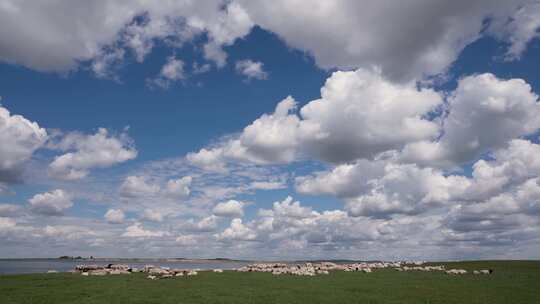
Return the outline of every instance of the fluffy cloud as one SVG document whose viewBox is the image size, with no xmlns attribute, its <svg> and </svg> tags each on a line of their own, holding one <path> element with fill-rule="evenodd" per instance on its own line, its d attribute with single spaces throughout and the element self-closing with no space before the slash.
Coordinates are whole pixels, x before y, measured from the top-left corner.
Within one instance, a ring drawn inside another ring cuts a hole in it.
<svg viewBox="0 0 540 304">
<path fill-rule="evenodd" d="M 274 203 L 272 209 L 260 209 L 256 218 L 249 222 L 245 222 L 238 218 L 232 220 L 229 227 L 225 228 L 222 233 L 216 234 L 217 239 L 221 241 L 255 241 L 265 248 L 286 248 L 292 245 L 297 249 L 304 249 L 303 254 L 313 250 L 319 246 L 324 246 L 328 248 L 357 246 L 361 246 L 362 242 L 368 242 L 378 239 L 382 241 L 391 228 L 382 221 L 351 217 L 345 212 L 338 210 L 329 210 L 322 212 L 313 211 L 310 207 L 303 206 L 291 197 L 287 197 L 284 201 Z"/>
<path fill-rule="evenodd" d="M 114 48 L 109 51 L 104 51 L 97 55 L 93 61 L 91 65 L 91 69 L 98 78 L 109 78 L 119 80 L 115 72 L 115 68 L 124 58 L 126 53 L 124 49 L 118 48 Z"/>
<path fill-rule="evenodd" d="M 522 6 L 518 9 L 508 18 L 501 18 L 495 21 L 488 29 L 491 34 L 500 39 L 507 42 L 510 45 L 507 51 L 506 59 L 511 60 L 519 59 L 521 55 L 526 49 L 528 43 L 533 39 L 538 37 L 538 29 L 540 26 L 540 4 L 532 0 L 530 4 Z"/>
<path fill-rule="evenodd" d="M 143 176 L 128 176 L 124 181 L 120 187 L 120 194 L 125 197 L 131 197 L 131 198 L 135 197 L 146 196 L 155 194 L 160 191 L 159 185 L 153 184 L 147 181 L 147 178 Z"/>
<path fill-rule="evenodd" d="M 222 172 L 226 172 L 226 170 L 223 158 L 223 149 L 209 149 L 203 148 L 195 153 L 190 153 L 185 157 L 190 163 L 196 166 L 209 171 Z"/>
<path fill-rule="evenodd" d="M 165 191 L 166 191 L 167 195 L 174 198 L 183 199 L 189 196 L 191 192 L 190 190 L 190 186 L 192 182 L 192 177 L 190 176 L 186 176 L 181 178 L 173 180 L 169 180 L 167 183 Z"/>
<path fill-rule="evenodd" d="M 170 235 L 166 232 L 164 231 L 160 231 L 146 230 L 140 223 L 136 223 L 132 225 L 127 227 L 125 231 L 122 235 L 123 237 L 136 238 L 156 238 L 165 236 Z"/>
<path fill-rule="evenodd" d="M 164 200 L 173 201 L 184 200 L 188 199 L 191 193 L 190 187 L 193 179 L 191 176 L 185 176 L 181 178 L 170 179 L 164 184 L 160 181 L 145 175 L 130 175 L 125 178 L 119 188 L 119 192 L 122 197 L 134 199 L 140 198 L 147 199 L 151 197 L 155 198 L 159 197 Z"/>
<path fill-rule="evenodd" d="M 416 214 L 428 211 L 442 204 L 449 203 L 453 198 L 461 193 L 470 184 L 466 178 L 459 176 L 445 176 L 439 171 L 429 168 L 419 168 L 415 165 L 396 165 L 390 164 L 385 167 L 385 174 L 369 182 L 370 189 L 366 193 L 353 198 L 347 199 L 345 207 L 352 216 L 360 216 L 360 215 L 385 218 L 393 214 Z"/>
<path fill-rule="evenodd" d="M 540 175 L 540 145 L 531 142 L 527 140 L 516 139 L 509 142 L 507 146 L 492 152 L 490 160 L 480 160 L 474 163 L 472 173 L 471 184 L 461 198 L 462 200 L 473 201 L 484 200 L 509 190 L 529 179 Z"/>
<path fill-rule="evenodd" d="M 476 202 L 494 199 L 487 209 L 496 210 L 494 204 L 500 202 L 501 206 L 512 201 L 507 198 L 513 189 L 540 174 L 540 145 L 525 140 L 515 139 L 506 146 L 493 152 L 490 160 L 480 160 L 473 164 L 471 177 L 456 175 L 445 175 L 441 170 L 430 168 L 422 168 L 412 164 L 398 164 L 390 162 L 360 160 L 353 164 L 346 164 L 338 166 L 329 171 L 320 172 L 310 176 L 296 178 L 296 190 L 302 193 L 314 195 L 321 194 L 330 194 L 344 199 L 346 203 L 345 207 L 351 215 L 358 216 L 386 217 L 397 214 L 417 214 L 421 212 L 427 212 L 444 204 L 448 207 L 463 201 Z M 528 211 L 523 209 L 522 213 L 526 214 L 535 208 L 530 207 Z M 532 198 L 527 204 L 534 204 Z M 471 210 L 467 207 L 461 210 Z"/>
<path fill-rule="evenodd" d="M 514 139 L 503 147 L 495 150 L 486 158 L 473 163 L 471 177 L 445 174 L 439 169 L 420 167 L 414 164 L 401 164 L 390 161 L 372 161 L 361 160 L 353 164 L 340 165 L 330 170 L 296 179 L 297 191 L 308 194 L 331 194 L 342 198 L 345 202 L 345 207 L 351 217 L 362 215 L 358 219 L 369 217 L 372 225 L 380 218 L 390 225 L 378 232 L 386 231 L 393 240 L 400 234 L 399 230 L 420 225 L 408 238 L 425 238 L 424 246 L 443 246 L 453 250 L 478 254 L 479 248 L 513 248 L 519 251 L 525 244 L 537 242 L 540 229 L 537 217 L 540 212 L 540 182 L 538 178 L 540 171 L 539 145 L 523 139 Z M 290 220 L 286 223 L 288 227 L 301 222 Z M 276 211 L 266 211 L 262 215 L 273 216 Z M 431 222 L 423 223 L 423 218 L 432 218 Z M 270 227 L 275 226 L 276 220 L 272 219 Z M 309 212 L 304 211 L 304 219 Z"/>
<path fill-rule="evenodd" d="M 72 199 L 70 195 L 61 189 L 57 189 L 50 192 L 40 193 L 42 194 L 37 194 L 30 199 L 29 200 L 31 210 L 37 213 L 45 215 L 62 215 L 64 211 L 72 207 L 73 205 Z"/>
<path fill-rule="evenodd" d="M 490 197 L 482 201 L 476 201 L 459 204 L 452 208 L 443 221 L 445 242 L 464 243 L 475 244 L 480 246 L 509 245 L 514 245 L 536 239 L 540 231 L 537 217 L 540 212 L 540 187 L 538 178 L 531 178 L 515 186 L 507 187 L 505 192 Z"/>
<path fill-rule="evenodd" d="M 0 48 L 0 61 L 20 64 L 30 68 L 42 71 L 66 71 L 76 68 L 80 61 L 91 60 L 104 61 L 101 56 L 105 47 L 118 46 L 133 50 L 139 62 L 152 50 L 155 39 L 167 40 L 178 46 L 204 33 L 208 34 L 208 41 L 204 48 L 206 58 L 216 61 L 218 65 L 224 65 L 226 57 L 222 47 L 233 43 L 237 38 L 245 36 L 251 29 L 252 21 L 240 5 L 219 0 L 191 2 L 132 1 L 128 3 L 113 1 L 104 1 L 97 3 L 58 1 L 36 5 L 31 1 L 4 1 L 0 7 L 0 39 L 4 42 Z M 101 63 L 97 63 L 97 72 L 104 73 Z M 27 20 L 21 26 L 20 20 Z"/>
<path fill-rule="evenodd" d="M 294 201 L 292 197 L 289 196 L 280 202 L 274 202 L 272 212 L 273 215 L 291 218 L 295 218 L 299 219 L 308 217 L 312 214 L 312 210 L 310 208 L 301 206 L 300 201 Z M 262 211 L 263 214 L 266 211 Z"/>
<path fill-rule="evenodd" d="M 245 205 L 245 203 L 238 201 L 234 200 L 230 200 L 226 202 L 218 203 L 213 209 L 213 214 L 217 216 L 228 217 L 235 217 L 239 218 L 243 216 L 244 214 L 243 208 Z"/>
<path fill-rule="evenodd" d="M 188 154 L 187 159 L 195 165 L 211 170 L 224 171 L 228 161 L 243 161 L 257 164 L 288 163 L 307 155 L 318 160 L 334 163 L 350 162 L 359 159 L 372 159 L 392 150 L 400 151 L 400 161 L 430 166 L 453 166 L 473 161 L 483 153 L 502 147 L 511 139 L 532 134 L 540 128 L 540 105 L 538 97 L 523 79 L 502 80 L 489 73 L 462 78 L 453 92 L 449 92 L 446 102 L 443 107 L 443 94 L 430 89 L 422 89 L 413 84 L 398 84 L 388 81 L 376 70 L 358 70 L 349 72 L 334 72 L 321 90 L 321 98 L 311 101 L 301 108 L 298 115 L 294 112 L 297 103 L 290 96 L 280 102 L 273 114 L 264 114 L 245 128 L 239 136 L 228 138 L 215 147 Z M 441 115 L 437 110 L 445 110 Z"/>
<path fill-rule="evenodd" d="M 437 142 L 421 142 L 411 144 L 403 151 L 403 160 L 432 164 L 459 164 L 471 161 L 480 155 L 492 149 L 502 147 L 510 140 L 514 138 L 534 133 L 540 128 L 540 105 L 538 97 L 524 80 L 518 79 L 500 80 L 490 73 L 466 77 L 460 80 L 457 88 L 448 99 L 448 115 L 444 119 L 444 127 L 443 134 Z"/>
<path fill-rule="evenodd" d="M 267 79 L 268 73 L 264 70 L 263 65 L 265 65 L 261 62 L 254 61 L 250 59 L 245 60 L 241 60 L 236 62 L 235 67 L 236 72 L 243 75 L 247 77 L 247 80 L 253 79 L 257 79 L 262 80 Z"/>
<path fill-rule="evenodd" d="M 239 138 L 225 141 L 221 146 L 210 149 L 202 149 L 196 153 L 191 153 L 187 155 L 188 161 L 203 168 L 214 170 L 224 170 L 224 163 L 227 159 L 247 161 L 259 164 L 264 164 L 276 162 L 281 163 L 289 162 L 295 159 L 298 142 L 296 136 L 298 129 L 299 118 L 295 115 L 289 115 L 290 112 L 296 108 L 296 102 L 291 97 L 287 97 L 278 104 L 273 114 L 263 114 L 261 117 L 245 128 Z"/>
<path fill-rule="evenodd" d="M 123 211 L 119 209 L 110 209 L 105 213 L 104 217 L 108 223 L 115 224 L 119 224 L 123 223 L 125 219 L 125 215 Z"/>
<path fill-rule="evenodd" d="M 185 226 L 187 230 L 191 231 L 200 232 L 211 232 L 217 229 L 218 225 L 218 219 L 215 215 L 211 215 L 201 219 L 198 221 L 194 221 L 191 219 L 187 222 Z"/>
<path fill-rule="evenodd" d="M 296 190 L 301 193 L 314 195 L 321 194 L 328 194 L 345 198 L 353 197 L 365 193 L 371 189 L 371 184 L 373 180 L 384 175 L 386 162 L 382 161 L 371 161 L 362 159 L 352 164 L 343 164 L 335 167 L 329 171 L 321 171 L 309 176 L 305 176 L 297 177 L 295 181 Z"/>
<path fill-rule="evenodd" d="M 531 237 L 538 228 L 538 222 L 535 218 L 540 211 L 540 189 L 538 177 L 540 173 L 540 146 L 527 140 L 516 139 L 509 142 L 505 147 L 495 150 L 487 160 L 482 159 L 473 164 L 471 177 L 444 174 L 440 169 L 420 167 L 414 164 L 401 164 L 388 161 L 371 161 L 361 160 L 353 164 L 340 165 L 331 170 L 297 178 L 296 187 L 299 192 L 307 194 L 332 194 L 345 200 L 345 208 L 351 216 L 365 216 L 373 218 L 396 219 L 410 214 L 415 222 L 421 213 L 434 214 L 447 214 L 439 223 L 442 233 L 439 241 L 446 244 L 467 242 L 482 245 L 502 244 L 509 240 L 514 243 Z M 440 238 L 434 234 L 429 237 L 434 240 Z"/>
<path fill-rule="evenodd" d="M 167 88 L 173 83 L 185 79 L 184 63 L 181 59 L 176 59 L 173 55 L 167 59 L 166 64 L 162 67 L 160 72 L 158 76 L 154 79 L 149 79 L 149 84 L 158 86 L 162 88 Z"/>
<path fill-rule="evenodd" d="M 54 226 L 48 225 L 39 231 L 40 236 L 53 238 L 56 240 L 60 239 L 75 240 L 79 241 L 81 238 L 88 237 L 95 237 L 96 233 L 87 229 L 88 228 L 78 226 L 70 225 L 62 225 Z"/>
<path fill-rule="evenodd" d="M 302 138 L 309 152 L 321 159 L 333 162 L 351 161 L 357 158 L 370 158 L 381 152 L 400 147 L 409 142 L 432 138 L 438 134 L 438 124 L 426 118 L 427 114 L 436 109 L 443 101 L 441 95 L 430 89 L 418 89 L 414 84 L 400 85 L 387 81 L 378 71 L 358 70 L 353 72 L 335 72 L 326 82 L 321 91 L 321 99 L 311 101 L 301 109 L 300 113 L 303 119 L 300 126 L 302 133 Z"/>
<path fill-rule="evenodd" d="M 10 144 L 4 144 L 0 145 L 0 185 L 3 181 L 7 183 L 19 180 L 19 167 L 26 161 L 31 158 L 32 154 L 46 142 L 48 133 L 35 122 L 32 122 L 20 115 L 11 115 L 9 111 L 5 108 L 0 106 L 0 142 Z"/>
<path fill-rule="evenodd" d="M 403 6 L 397 5 L 392 1 L 359 1 L 355 0 L 323 1 L 262 1 L 238 0 L 247 11 L 254 22 L 262 27 L 275 33 L 291 46 L 305 51 L 313 56 L 319 66 L 326 68 L 352 69 L 380 66 L 384 74 L 395 80 L 419 78 L 444 72 L 466 46 L 483 35 L 504 30 L 504 37 L 510 36 L 510 53 L 519 52 L 522 45 L 535 36 L 538 25 L 534 18 L 535 14 L 529 12 L 534 8 L 534 1 L 494 1 L 486 0 L 462 2 L 442 0 L 418 0 Z M 484 31 L 486 18 L 497 24 L 492 31 Z M 509 17 L 518 17 L 518 21 L 507 23 Z M 515 13 L 523 5 L 520 13 Z M 387 20 L 392 20 L 391 27 Z"/>
<path fill-rule="evenodd" d="M 244 129 L 239 139 L 231 141 L 223 149 L 223 155 L 228 158 L 244 160 L 248 160 L 252 162 L 261 164 L 274 162 L 281 163 L 292 161 L 295 157 L 297 142 L 296 136 L 299 119 L 294 115 L 288 114 L 296 108 L 296 102 L 291 97 L 287 97 L 278 104 L 273 114 L 270 115 L 264 114 L 258 119 Z M 287 133 L 287 137 L 282 135 Z"/>
<path fill-rule="evenodd" d="M 100 45 L 112 41 L 121 27 L 135 14 L 124 5 L 115 5 L 111 2 L 105 2 L 97 4 L 72 3 L 68 1 L 59 1 L 37 6 L 31 1 L 7 1 L 2 4 L 0 11 L 2 22 L 0 36 L 4 42 L 0 52 L 2 61 L 17 63 L 39 70 L 67 70 L 73 68 L 76 64 L 76 60 L 90 59 L 99 52 Z M 106 12 L 112 10 L 129 12 L 128 19 L 115 17 Z M 101 23 L 96 21 L 108 15 L 109 22 Z M 15 26 L 18 30 L 19 35 L 12 35 Z M 19 20 L 27 20 L 22 26 Z"/>
<path fill-rule="evenodd" d="M 49 171 L 51 175 L 59 179 L 70 180 L 80 179 L 87 176 L 92 168 L 105 168 L 133 159 L 137 156 L 137 151 L 133 146 L 131 140 L 125 133 L 117 137 L 110 135 L 106 129 L 100 128 L 96 134 L 92 135 L 87 135 L 76 132 L 69 133 L 58 143 L 53 144 L 52 147 L 63 151 L 71 151 L 56 157 L 49 166 Z"/>
<path fill-rule="evenodd" d="M 212 19 L 204 26 L 207 30 L 209 38 L 209 42 L 204 47 L 204 52 L 205 58 L 213 61 L 220 67 L 225 65 L 227 57 L 221 46 L 231 46 L 237 38 L 241 38 L 248 34 L 251 30 L 253 23 L 250 17 L 244 9 L 234 1 L 228 4 L 222 12 L 222 13 Z M 193 24 L 197 24 L 200 19 L 198 20 L 194 20 Z M 217 5 L 224 5 L 223 1 Z"/>
<path fill-rule="evenodd" d="M 300 110 L 300 117 L 293 112 L 296 108 L 296 102 L 289 96 L 278 104 L 273 114 L 264 114 L 245 128 L 239 137 L 227 140 L 219 146 L 211 149 L 202 149 L 197 153 L 188 154 L 187 159 L 195 164 L 208 168 L 223 168 L 225 160 L 239 160 L 262 164 L 291 162 L 303 154 L 311 155 L 323 160 L 333 162 L 345 162 L 360 158 L 371 158 L 379 153 L 392 149 L 398 149 L 407 143 L 434 138 L 439 133 L 439 125 L 425 117 L 443 103 L 443 98 L 432 89 L 419 89 L 413 84 L 395 84 L 387 80 L 376 70 L 358 70 L 349 72 L 334 72 L 321 90 L 321 99 L 311 101 Z"/>
<path fill-rule="evenodd" d="M 257 237 L 256 233 L 242 223 L 242 219 L 238 218 L 234 218 L 231 222 L 229 227 L 225 229 L 221 234 L 216 235 L 217 239 L 225 241 L 230 241 L 237 240 L 248 241 L 253 240 Z"/>
<path fill-rule="evenodd" d="M 372 162 L 361 160 L 354 164 L 341 165 L 328 172 L 320 172 L 312 176 L 298 178 L 296 187 L 299 192 L 309 194 L 331 194 L 343 198 L 346 203 L 345 207 L 352 216 L 388 217 L 394 214 L 416 214 L 428 211 L 437 206 L 451 201 L 463 193 L 471 183 L 466 177 L 451 175 L 446 177 L 441 171 L 430 168 L 421 168 L 413 164 L 398 164 L 382 161 Z"/>
<path fill-rule="evenodd" d="M 255 181 L 250 184 L 250 188 L 258 190 L 270 190 L 283 189 L 287 187 L 287 185 L 285 181 Z"/>
<path fill-rule="evenodd" d="M 227 56 L 222 47 L 232 45 L 237 39 L 246 36 L 255 24 L 275 33 L 290 45 L 311 54 L 321 67 L 347 69 L 381 67 L 384 74 L 395 80 L 419 78 L 444 72 L 466 46 L 484 35 L 492 35 L 509 43 L 508 56 L 514 58 L 520 55 L 528 42 L 536 36 L 538 4 L 533 1 L 525 0 L 508 2 L 483 0 L 465 3 L 442 0 L 436 1 L 418 0 L 404 7 L 395 5 L 391 0 L 374 3 L 367 1 L 341 0 L 330 3 L 323 1 L 256 1 L 238 0 L 229 2 L 221 0 L 168 2 L 152 1 L 134 1 L 127 3 L 115 1 L 103 1 L 99 3 L 74 3 L 70 1 L 58 1 L 37 6 L 27 1 L 5 1 L 0 8 L 0 39 L 5 42 L 0 50 L 0 60 L 43 71 L 66 71 L 76 68 L 80 61 L 94 60 L 93 68 L 98 75 L 108 75 L 107 68 L 115 61 L 121 61 L 123 56 L 113 50 L 125 49 L 133 52 L 137 61 L 142 62 L 159 39 L 174 47 L 206 34 L 208 38 L 202 49 L 204 57 L 222 67 L 226 64 Z M 392 20 L 399 32 L 382 20 Z M 27 20 L 23 26 L 19 26 L 19 20 Z"/>
</svg>

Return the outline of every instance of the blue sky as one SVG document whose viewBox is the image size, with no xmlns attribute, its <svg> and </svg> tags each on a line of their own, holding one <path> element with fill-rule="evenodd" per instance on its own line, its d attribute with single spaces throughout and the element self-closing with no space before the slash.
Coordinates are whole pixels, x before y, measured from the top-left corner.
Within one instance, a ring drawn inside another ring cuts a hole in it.
<svg viewBox="0 0 540 304">
<path fill-rule="evenodd" d="M 196 3 L 121 2 L 110 0 L 107 5 L 58 1 L 37 6 L 30 1 L 7 1 L 0 6 L 0 116 L 0 240 L 0 257 L 46 257 L 64 255 L 163 257 L 171 256 L 288 259 L 319 258 L 394 259 L 535 258 L 540 254 L 540 164 L 538 138 L 540 126 L 538 33 L 540 6 L 536 1 L 491 2 L 478 0 L 467 3 L 417 1 L 398 7 L 390 1 L 314 1 L 207 1 Z M 121 10 L 125 17 L 110 13 Z M 71 13 L 56 16 L 58 10 Z"/>
</svg>

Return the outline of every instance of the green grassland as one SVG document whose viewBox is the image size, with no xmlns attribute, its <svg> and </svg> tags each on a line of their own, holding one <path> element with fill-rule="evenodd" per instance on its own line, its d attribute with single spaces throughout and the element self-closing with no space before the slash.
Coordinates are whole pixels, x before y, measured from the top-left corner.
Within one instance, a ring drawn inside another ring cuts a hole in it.
<svg viewBox="0 0 540 304">
<path fill-rule="evenodd" d="M 101 277 L 88 277 L 72 274 L 0 275 L 0 303 L 48 303 L 52 304 L 75 303 L 146 303 L 176 303 L 335 303 L 484 303 L 488 304 L 505 303 L 524 303 L 531 304 L 540 303 L 540 262 L 524 261 L 496 261 L 494 262 L 474 262 L 442 263 L 449 268 L 461 268 L 469 270 L 490 268 L 494 270 L 493 275 L 472 275 L 452 276 L 439 272 L 398 272 L 391 269 L 377 270 L 370 274 L 353 272 L 333 272 L 329 275 L 322 275 L 314 277 L 274 276 L 268 273 L 239 273 L 230 271 L 223 273 L 200 272 L 199 276 L 151 281 L 146 279 L 144 274 L 121 275 Z"/>
</svg>

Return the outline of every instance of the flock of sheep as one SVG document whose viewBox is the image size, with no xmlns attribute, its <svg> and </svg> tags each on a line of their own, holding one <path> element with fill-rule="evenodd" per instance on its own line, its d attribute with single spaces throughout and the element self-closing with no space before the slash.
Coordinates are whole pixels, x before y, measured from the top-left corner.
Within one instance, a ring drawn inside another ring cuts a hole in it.
<svg viewBox="0 0 540 304">
<path fill-rule="evenodd" d="M 425 267 L 419 266 L 411 267 L 407 266 L 396 268 L 396 270 L 401 271 L 443 271 L 447 274 L 454 275 L 461 275 L 466 274 L 469 272 L 467 270 L 463 269 L 452 269 L 446 270 L 444 265 L 439 265 L 441 266 L 423 266 Z M 475 270 L 474 269 L 473 274 L 477 275 L 478 274 L 490 274 L 494 271 L 490 269 L 486 270 Z"/>
<path fill-rule="evenodd" d="M 343 271 L 350 272 L 354 271 L 366 273 L 370 273 L 376 269 L 392 268 L 398 271 L 443 271 L 447 274 L 452 275 L 460 275 L 467 274 L 469 271 L 462 269 L 446 269 L 444 265 L 432 266 L 422 266 L 421 262 L 368 262 L 344 264 L 338 264 L 330 262 L 321 262 L 319 263 L 289 264 L 283 263 L 258 263 L 249 265 L 236 269 L 237 272 L 266 272 L 275 275 L 289 275 L 304 276 L 327 275 L 332 271 Z M 76 266 L 73 272 L 78 273 L 84 276 L 98 276 L 124 274 L 129 274 L 133 272 L 140 272 L 148 274 L 147 278 L 153 280 L 197 275 L 200 269 L 172 269 L 168 267 L 158 267 L 151 265 L 147 265 L 141 269 L 133 268 L 123 264 L 110 264 L 105 266 L 93 265 L 82 265 Z M 472 273 L 476 275 L 486 274 L 490 274 L 494 271 L 490 270 L 474 270 Z M 222 273 L 223 269 L 213 269 L 212 271 L 216 273 Z"/>
<path fill-rule="evenodd" d="M 322 262 L 320 263 L 290 264 L 280 263 L 262 263 L 245 266 L 236 270 L 240 272 L 268 272 L 274 275 L 285 275 L 283 274 L 306 276 L 314 276 L 320 274 L 329 274 L 330 271 L 359 271 L 367 273 L 371 273 L 373 268 L 381 268 L 394 267 L 400 265 L 397 263 L 386 263 L 388 262 L 368 263 L 338 264 L 330 262 Z"/>
<path fill-rule="evenodd" d="M 371 273 L 375 269 L 392 268 L 398 271 L 443 271 L 448 274 L 454 275 L 467 274 L 468 272 L 463 269 L 451 269 L 447 270 L 444 265 L 432 266 L 421 266 L 423 262 L 382 262 L 342 264 L 338 264 L 329 262 L 323 262 L 319 263 L 309 263 L 292 265 L 281 263 L 275 263 L 271 264 L 265 263 L 248 265 L 236 270 L 242 272 L 269 272 L 275 275 L 280 275 L 287 274 L 291 275 L 312 276 L 320 274 L 329 274 L 330 271 L 355 271 L 367 273 Z M 493 270 L 474 270 L 472 274 L 491 274 Z M 416 266 L 407 266 L 411 264 Z"/>
<path fill-rule="evenodd" d="M 73 271 L 75 273 L 79 273 L 84 276 L 101 276 L 108 275 L 129 274 L 135 272 L 140 272 L 148 274 L 147 278 L 154 280 L 160 278 L 168 278 L 186 276 L 192 276 L 197 275 L 199 270 L 193 269 L 173 269 L 166 267 L 158 267 L 151 265 L 146 265 L 141 269 L 133 268 L 128 265 L 122 264 L 111 264 L 107 265 L 77 265 Z M 219 269 L 215 269 L 214 272 L 224 272 Z"/>
</svg>

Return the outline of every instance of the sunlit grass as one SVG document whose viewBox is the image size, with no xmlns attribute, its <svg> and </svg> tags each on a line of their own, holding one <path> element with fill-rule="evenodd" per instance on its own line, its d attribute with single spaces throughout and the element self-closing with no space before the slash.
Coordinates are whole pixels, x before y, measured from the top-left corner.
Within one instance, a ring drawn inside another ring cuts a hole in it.
<svg viewBox="0 0 540 304">
<path fill-rule="evenodd" d="M 0 276 L 0 303 L 49 303 L 53 304 L 72 303 L 220 303 L 431 303 L 484 303 L 488 304 L 505 303 L 540 303 L 540 262 L 520 261 L 511 262 L 478 262 L 444 263 L 448 268 L 481 269 L 494 268 L 493 275 L 474 275 L 452 276 L 439 272 L 399 272 L 390 269 L 378 270 L 370 274 L 351 272 L 333 272 L 329 275 L 322 275 L 314 277 L 274 276 L 267 273 L 240 273 L 228 271 L 223 273 L 200 272 L 198 276 L 153 281 L 146 279 L 144 274 L 138 274 L 98 277 L 85 277 L 73 274 L 54 274 L 12 275 Z"/>
</svg>

